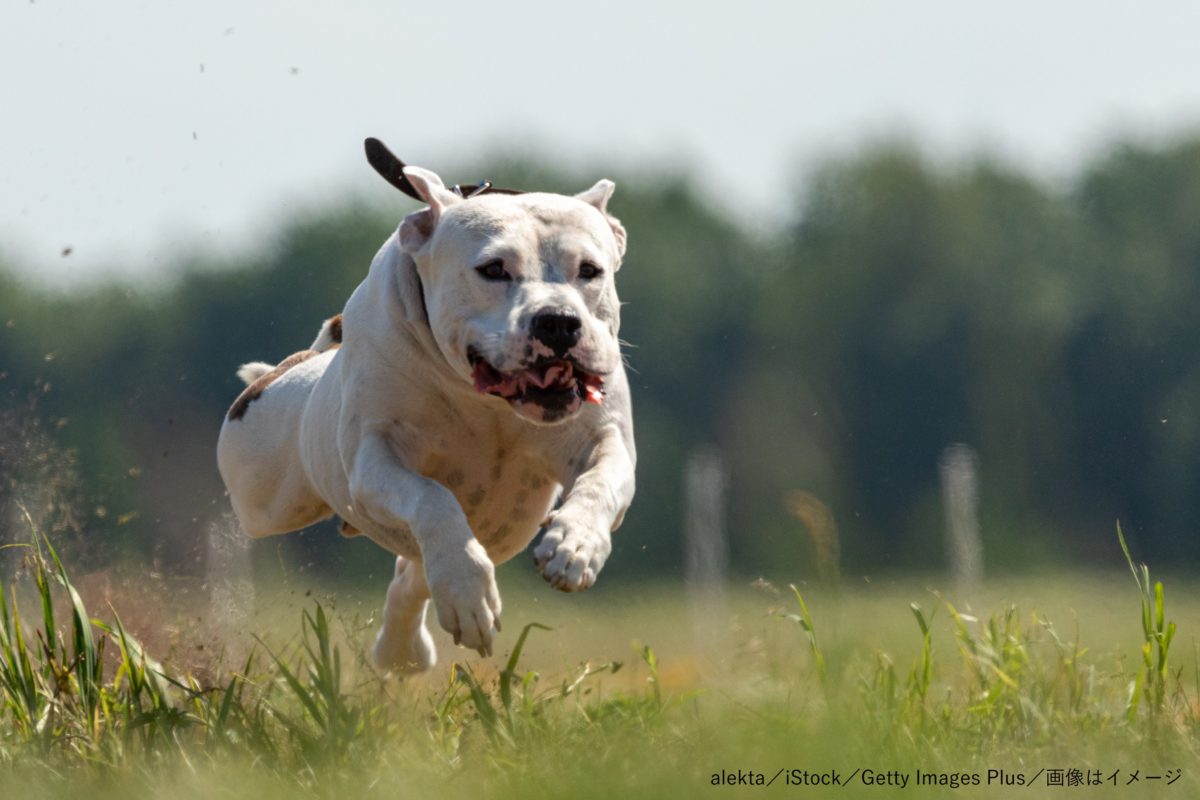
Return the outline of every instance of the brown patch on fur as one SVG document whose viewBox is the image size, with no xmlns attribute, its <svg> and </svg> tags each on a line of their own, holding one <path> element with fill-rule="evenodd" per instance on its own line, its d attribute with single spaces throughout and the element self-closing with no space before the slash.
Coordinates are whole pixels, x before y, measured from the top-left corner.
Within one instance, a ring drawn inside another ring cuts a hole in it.
<svg viewBox="0 0 1200 800">
<path fill-rule="evenodd" d="M 255 381 L 244 389 L 231 406 L 227 414 L 227 420 L 232 421 L 241 419 L 245 414 L 250 404 L 261 396 L 267 387 L 294 366 L 319 354 L 316 350 L 303 350 L 290 356 L 280 363 L 272 370 Z"/>
<path fill-rule="evenodd" d="M 473 509 L 479 506 L 486 496 L 486 491 L 482 485 L 475 487 L 475 488 L 467 498 L 467 505 L 468 509 Z"/>
<path fill-rule="evenodd" d="M 344 520 L 342 520 L 340 526 L 340 534 L 344 537 L 350 538 L 361 534 L 361 532 Z"/>
<path fill-rule="evenodd" d="M 335 343 L 340 345 L 343 340 L 343 332 L 342 328 L 343 314 L 339 313 L 329 320 L 330 325 L 329 330 L 330 336 Z"/>
</svg>

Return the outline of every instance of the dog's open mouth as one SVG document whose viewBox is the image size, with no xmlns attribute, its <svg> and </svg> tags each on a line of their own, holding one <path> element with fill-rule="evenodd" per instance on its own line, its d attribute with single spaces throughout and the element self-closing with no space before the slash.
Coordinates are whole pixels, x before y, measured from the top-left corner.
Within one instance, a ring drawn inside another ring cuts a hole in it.
<svg viewBox="0 0 1200 800">
<path fill-rule="evenodd" d="M 604 398 L 603 377 L 585 370 L 570 359 L 543 359 L 524 369 L 505 373 L 494 368 L 472 347 L 468 352 L 468 360 L 472 368 L 472 377 L 477 391 L 503 398 L 511 403 L 534 404 L 548 411 L 567 412 L 580 401 L 596 404 L 602 403 Z"/>
</svg>

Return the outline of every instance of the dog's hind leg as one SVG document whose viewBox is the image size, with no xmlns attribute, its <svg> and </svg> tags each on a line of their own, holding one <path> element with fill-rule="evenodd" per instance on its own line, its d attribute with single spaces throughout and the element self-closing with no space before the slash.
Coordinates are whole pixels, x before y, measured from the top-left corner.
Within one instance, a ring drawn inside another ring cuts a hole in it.
<svg viewBox="0 0 1200 800">
<path fill-rule="evenodd" d="M 408 674 L 427 670 L 436 664 L 436 650 L 431 636 L 425 624 L 425 620 L 430 593 L 420 564 L 415 564 L 402 557 L 397 557 L 395 575 L 389 586 L 383 613 L 383 623 L 377 637 L 374 649 L 374 660 L 379 667 L 403 674 Z"/>
</svg>

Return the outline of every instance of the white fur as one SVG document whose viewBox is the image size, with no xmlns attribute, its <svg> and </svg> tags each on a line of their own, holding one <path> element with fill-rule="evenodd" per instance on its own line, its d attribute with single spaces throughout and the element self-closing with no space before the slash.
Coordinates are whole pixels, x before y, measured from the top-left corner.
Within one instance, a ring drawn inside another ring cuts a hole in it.
<svg viewBox="0 0 1200 800">
<path fill-rule="evenodd" d="M 374 654 L 381 665 L 403 671 L 426 669 L 437 659 L 424 620 L 430 597 L 440 625 L 465 646 L 490 654 L 502 610 L 493 567 L 527 548 L 561 493 L 562 500 L 533 556 L 550 585 L 569 592 L 592 585 L 611 550 L 611 537 L 633 497 L 635 456 L 628 386 L 618 349 L 619 307 L 613 282 L 624 249 L 625 231 L 605 210 L 613 185 L 605 180 L 575 198 L 551 194 L 487 195 L 463 201 L 429 171 L 408 167 L 406 173 L 430 206 L 410 215 L 382 247 L 344 311 L 345 342 L 329 351 L 325 325 L 313 346 L 322 353 L 298 364 L 268 386 L 241 418 L 224 422 L 218 446 L 218 463 L 237 516 L 250 536 L 266 536 L 295 530 L 335 514 L 398 557 Z M 467 349 L 474 346 L 502 372 L 518 368 L 531 345 L 529 319 L 549 307 L 571 310 L 582 318 L 582 338 L 570 354 L 589 371 L 606 375 L 603 405 L 581 405 L 550 425 L 531 410 L 474 391 Z M 487 282 L 473 268 L 493 258 L 502 258 L 512 282 Z M 603 271 L 589 282 L 577 274 L 585 259 Z"/>
<path fill-rule="evenodd" d="M 332 330 L 333 317 L 323 323 L 310 349 L 320 352 L 324 352 L 332 347 L 337 343 L 333 337 Z"/>
<path fill-rule="evenodd" d="M 276 366 L 263 362 L 250 362 L 239 367 L 237 371 L 237 376 L 247 385 L 252 384 L 259 378 L 273 370 Z"/>
</svg>

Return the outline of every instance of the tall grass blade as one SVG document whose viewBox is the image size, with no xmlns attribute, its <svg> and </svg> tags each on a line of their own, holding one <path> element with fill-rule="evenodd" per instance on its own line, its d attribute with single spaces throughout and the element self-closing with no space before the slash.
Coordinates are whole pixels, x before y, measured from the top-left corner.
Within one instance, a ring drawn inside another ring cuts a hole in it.
<svg viewBox="0 0 1200 800">
<path fill-rule="evenodd" d="M 530 632 L 535 629 L 549 631 L 553 629 L 538 622 L 531 622 L 523 628 L 506 663 L 504 670 L 500 674 L 500 692 L 501 702 L 509 716 L 510 726 L 512 722 L 512 684 L 516 678 L 516 668 Z"/>
<path fill-rule="evenodd" d="M 818 644 L 815 629 L 807 605 L 797 587 L 793 584 L 788 584 L 798 603 L 801 613 L 799 622 L 807 637 L 817 673 L 820 681 L 824 685 L 827 680 L 827 675 L 825 657 Z"/>
</svg>

